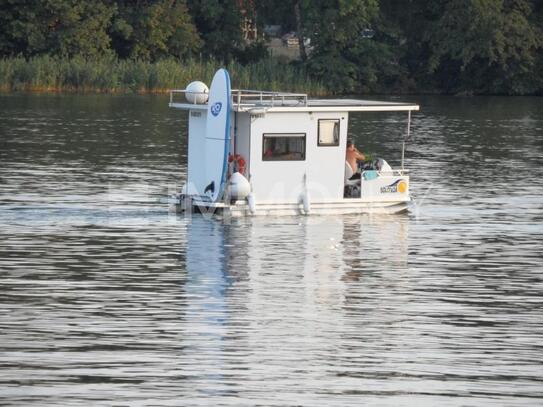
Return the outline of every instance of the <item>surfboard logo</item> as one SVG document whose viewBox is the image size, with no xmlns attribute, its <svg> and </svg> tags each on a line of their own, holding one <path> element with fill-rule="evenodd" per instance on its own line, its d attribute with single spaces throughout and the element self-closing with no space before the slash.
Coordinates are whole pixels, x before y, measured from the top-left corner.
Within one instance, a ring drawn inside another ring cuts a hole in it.
<svg viewBox="0 0 543 407">
<path fill-rule="evenodd" d="M 210 110 L 211 110 L 212 115 L 216 117 L 217 116 L 218 116 L 222 108 L 222 104 L 221 102 L 217 102 L 212 105 Z"/>
</svg>

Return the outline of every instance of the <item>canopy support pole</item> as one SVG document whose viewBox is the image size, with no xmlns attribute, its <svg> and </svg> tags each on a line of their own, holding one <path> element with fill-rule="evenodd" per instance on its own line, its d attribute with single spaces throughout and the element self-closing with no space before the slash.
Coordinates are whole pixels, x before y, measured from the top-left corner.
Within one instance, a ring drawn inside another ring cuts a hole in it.
<svg viewBox="0 0 543 407">
<path fill-rule="evenodd" d="M 410 135 L 411 115 L 411 109 L 410 111 L 409 109 L 408 114 L 407 133 L 402 143 L 402 151 L 401 162 L 401 166 L 402 172 L 404 169 L 404 165 L 405 147 L 406 141 L 409 139 Z"/>
</svg>

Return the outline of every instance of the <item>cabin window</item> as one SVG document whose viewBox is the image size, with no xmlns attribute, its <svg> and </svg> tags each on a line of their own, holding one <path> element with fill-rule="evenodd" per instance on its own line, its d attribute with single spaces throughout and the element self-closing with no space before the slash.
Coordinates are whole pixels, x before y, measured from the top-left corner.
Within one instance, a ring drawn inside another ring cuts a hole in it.
<svg viewBox="0 0 543 407">
<path fill-rule="evenodd" d="M 262 161 L 301 161 L 305 160 L 306 140 L 306 134 L 302 133 L 282 134 L 263 134 L 263 152 Z"/>
<path fill-rule="evenodd" d="M 339 146 L 340 133 L 339 129 L 340 123 L 340 119 L 318 119 L 318 146 Z"/>
</svg>

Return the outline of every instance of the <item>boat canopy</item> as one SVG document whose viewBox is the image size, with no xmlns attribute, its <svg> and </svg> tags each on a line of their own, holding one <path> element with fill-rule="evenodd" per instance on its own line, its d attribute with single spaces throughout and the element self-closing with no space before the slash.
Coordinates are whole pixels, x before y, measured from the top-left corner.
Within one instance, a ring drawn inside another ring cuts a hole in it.
<svg viewBox="0 0 543 407">
<path fill-rule="evenodd" d="M 352 99 L 309 99 L 307 95 L 308 94 L 246 90 L 235 89 L 231 91 L 231 106 L 233 111 L 242 112 L 248 112 L 252 114 L 258 114 L 278 112 L 310 112 L 365 111 L 369 112 L 390 111 L 418 111 L 420 106 L 410 103 L 406 103 L 383 101 Z M 177 95 L 186 93 L 186 90 L 171 90 L 169 107 L 191 110 L 207 110 L 207 103 L 201 104 L 175 101 Z"/>
</svg>

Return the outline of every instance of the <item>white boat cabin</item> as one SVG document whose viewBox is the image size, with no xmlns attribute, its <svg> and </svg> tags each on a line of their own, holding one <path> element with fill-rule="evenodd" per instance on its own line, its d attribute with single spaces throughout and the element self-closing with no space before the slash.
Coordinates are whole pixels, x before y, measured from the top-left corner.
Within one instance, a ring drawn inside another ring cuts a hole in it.
<svg viewBox="0 0 543 407">
<path fill-rule="evenodd" d="M 220 69 L 215 76 L 210 91 L 200 82 L 183 90 L 171 90 L 169 106 L 189 111 L 188 130 L 188 167 L 187 182 L 178 200 L 181 210 L 219 211 L 226 215 L 309 214 L 380 212 L 394 212 L 405 210 L 409 197 L 409 173 L 403 166 L 403 145 L 402 150 L 402 168 L 392 170 L 386 163 L 378 168 L 362 168 L 359 177 L 353 176 L 353 170 L 346 160 L 348 125 L 350 112 L 406 112 L 408 137 L 411 112 L 420 108 L 415 104 L 346 99 L 310 99 L 304 94 L 230 89 L 228 73 Z"/>
</svg>

